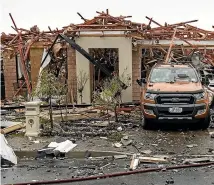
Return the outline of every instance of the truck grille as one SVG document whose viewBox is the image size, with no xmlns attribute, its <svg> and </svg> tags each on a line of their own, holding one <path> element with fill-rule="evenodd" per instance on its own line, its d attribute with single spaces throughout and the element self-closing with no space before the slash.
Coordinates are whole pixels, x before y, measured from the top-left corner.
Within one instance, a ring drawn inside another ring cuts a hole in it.
<svg viewBox="0 0 214 185">
<path fill-rule="evenodd" d="M 192 104 L 196 101 L 195 100 L 194 96 L 190 95 L 183 94 L 179 95 L 175 94 L 161 94 L 163 95 L 158 95 L 156 98 L 156 103 L 159 104 L 171 104 L 175 105 L 176 103 L 176 105 L 183 104 Z"/>
<path fill-rule="evenodd" d="M 164 110 L 158 110 L 159 116 L 164 116 L 162 117 L 167 116 L 177 116 L 175 117 L 180 116 L 191 116 L 193 112 L 193 110 L 186 110 L 179 114 L 175 113 L 169 113 L 168 111 Z"/>
</svg>

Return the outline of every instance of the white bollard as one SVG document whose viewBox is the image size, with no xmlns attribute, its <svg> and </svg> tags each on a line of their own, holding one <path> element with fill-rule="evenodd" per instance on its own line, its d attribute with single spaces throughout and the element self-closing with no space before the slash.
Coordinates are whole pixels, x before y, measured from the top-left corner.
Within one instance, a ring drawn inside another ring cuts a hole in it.
<svg viewBox="0 0 214 185">
<path fill-rule="evenodd" d="M 36 101 L 34 102 L 28 102 L 25 104 L 26 110 L 25 114 L 26 118 L 26 131 L 25 136 L 37 137 L 39 135 L 40 131 L 40 120 L 39 116 L 40 112 L 40 102 Z"/>
</svg>

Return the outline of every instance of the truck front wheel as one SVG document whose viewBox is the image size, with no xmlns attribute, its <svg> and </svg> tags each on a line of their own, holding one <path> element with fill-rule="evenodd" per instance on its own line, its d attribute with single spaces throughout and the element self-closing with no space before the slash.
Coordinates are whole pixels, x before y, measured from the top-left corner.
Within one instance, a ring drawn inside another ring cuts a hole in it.
<svg viewBox="0 0 214 185">
<path fill-rule="evenodd" d="M 207 130 L 205 129 L 209 128 L 210 124 L 210 115 L 208 115 L 205 119 L 201 120 L 200 121 L 197 126 L 198 126 L 199 129 Z"/>
<path fill-rule="evenodd" d="M 148 130 L 151 128 L 151 122 L 150 124 L 151 120 L 144 117 L 143 116 L 141 123 L 141 124 L 143 128 L 143 129 Z"/>
</svg>

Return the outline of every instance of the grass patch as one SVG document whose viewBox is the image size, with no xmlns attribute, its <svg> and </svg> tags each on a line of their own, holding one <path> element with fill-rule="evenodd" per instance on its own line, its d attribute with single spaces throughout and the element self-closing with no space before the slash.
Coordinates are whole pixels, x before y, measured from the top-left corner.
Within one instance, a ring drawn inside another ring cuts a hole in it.
<svg viewBox="0 0 214 185">
<path fill-rule="evenodd" d="M 124 135 L 120 132 L 114 132 L 116 133 L 112 133 L 108 138 L 110 140 L 108 141 L 117 142 L 121 141 L 121 139 L 123 136 Z"/>
<path fill-rule="evenodd" d="M 15 137 L 24 137 L 25 136 L 25 132 L 19 132 L 13 131 L 15 132 L 9 133 L 10 136 Z"/>
</svg>

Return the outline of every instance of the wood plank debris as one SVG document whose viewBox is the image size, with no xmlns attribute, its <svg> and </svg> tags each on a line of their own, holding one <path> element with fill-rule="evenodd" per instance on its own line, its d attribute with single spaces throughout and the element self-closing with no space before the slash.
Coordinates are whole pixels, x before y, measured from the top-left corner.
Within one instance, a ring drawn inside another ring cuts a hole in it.
<svg viewBox="0 0 214 185">
<path fill-rule="evenodd" d="M 185 164 L 198 163 L 203 163 L 207 162 L 214 161 L 214 158 L 208 157 L 201 157 L 199 158 L 192 158 L 186 159 L 182 162 Z"/>
<path fill-rule="evenodd" d="M 25 128 L 25 125 L 22 123 L 19 123 L 15 124 L 11 126 L 7 127 L 3 129 L 0 129 L 1 134 L 6 134 L 20 129 Z"/>
<path fill-rule="evenodd" d="M 127 155 L 114 155 L 113 158 L 116 159 L 122 159 L 127 158 Z"/>
<path fill-rule="evenodd" d="M 139 154 L 133 154 L 132 157 L 130 166 L 130 170 L 135 170 L 138 166 L 140 162 Z"/>
<path fill-rule="evenodd" d="M 189 148 L 197 147 L 199 145 L 195 144 L 191 144 L 189 145 L 185 145 Z"/>
<path fill-rule="evenodd" d="M 145 163 L 166 163 L 169 161 L 167 159 L 154 157 L 146 157 L 140 156 L 139 158 L 140 162 Z"/>
</svg>

